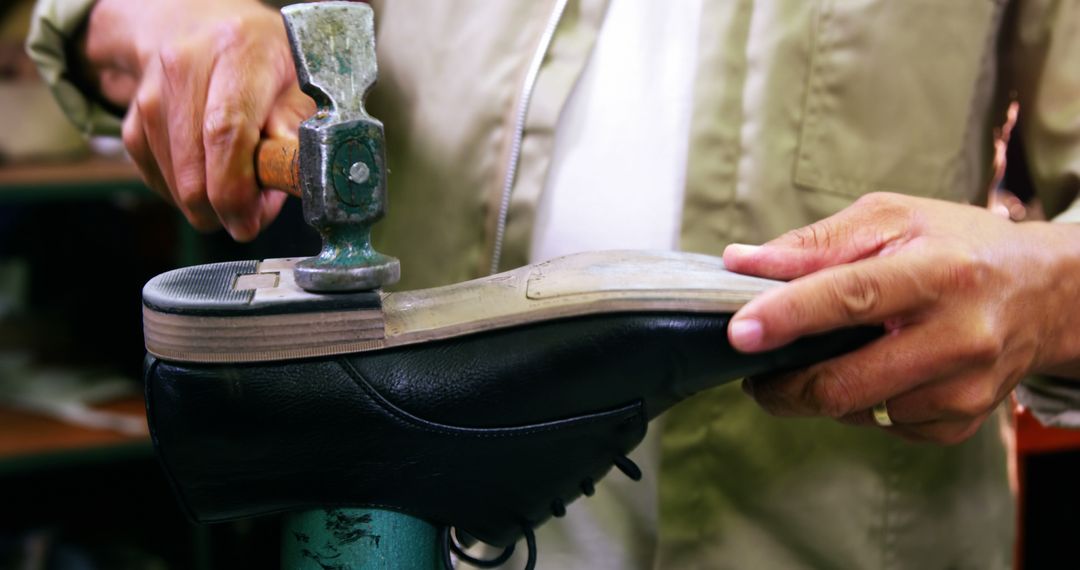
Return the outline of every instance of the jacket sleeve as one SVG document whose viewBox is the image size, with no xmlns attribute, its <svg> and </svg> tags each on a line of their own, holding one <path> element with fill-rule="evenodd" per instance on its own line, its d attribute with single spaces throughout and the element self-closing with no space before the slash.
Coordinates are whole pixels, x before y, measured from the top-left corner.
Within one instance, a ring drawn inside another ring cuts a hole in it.
<svg viewBox="0 0 1080 570">
<path fill-rule="evenodd" d="M 1019 99 L 1022 118 L 1021 126 L 1033 183 L 1049 217 L 1058 222 L 1080 223 L 1080 220 L 1080 69 L 1080 0 L 1049 0 L 1040 2 L 1026 1 L 1014 2 L 1015 14 L 1006 71 Z"/>
<path fill-rule="evenodd" d="M 119 135 L 121 128 L 121 119 L 79 89 L 69 76 L 68 46 L 74 35 L 86 21 L 95 0 L 37 0 L 26 47 L 28 53 L 36 64 L 43 79 L 51 89 L 61 107 L 72 122 L 86 135 Z"/>
</svg>

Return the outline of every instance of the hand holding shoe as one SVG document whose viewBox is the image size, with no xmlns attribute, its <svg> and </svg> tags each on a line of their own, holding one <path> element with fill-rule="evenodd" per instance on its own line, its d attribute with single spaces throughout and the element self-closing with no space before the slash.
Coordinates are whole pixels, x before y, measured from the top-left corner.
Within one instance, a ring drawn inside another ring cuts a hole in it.
<svg viewBox="0 0 1080 570">
<path fill-rule="evenodd" d="M 831 218 L 786 234 L 760 247 L 734 245 L 725 250 L 724 263 L 732 271 L 792 281 L 751 301 L 734 316 L 728 335 L 734 348 L 746 352 L 770 350 L 807 335 L 859 324 L 884 324 L 887 334 L 859 350 L 797 372 L 748 379 L 744 387 L 768 411 L 777 415 L 823 415 L 858 425 L 875 425 L 871 408 L 885 401 L 894 426 L 885 429 L 911 439 L 953 443 L 967 439 L 1025 375 L 1036 372 L 1075 375 L 1080 357 L 1080 335 L 1076 334 L 1077 293 L 1080 289 L 1080 229 L 1065 224 L 1037 223 L 1014 224 L 978 207 L 892 194 L 870 194 Z"/>
</svg>

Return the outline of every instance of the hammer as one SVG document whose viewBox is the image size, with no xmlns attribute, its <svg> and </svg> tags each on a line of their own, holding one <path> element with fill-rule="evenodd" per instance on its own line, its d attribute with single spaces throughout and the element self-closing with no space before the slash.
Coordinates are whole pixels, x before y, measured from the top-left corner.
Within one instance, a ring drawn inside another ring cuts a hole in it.
<svg viewBox="0 0 1080 570">
<path fill-rule="evenodd" d="M 395 283 L 400 277 L 400 261 L 373 250 L 370 229 L 386 212 L 386 167 L 383 124 L 366 113 L 363 103 L 377 76 L 372 8 L 362 3 L 330 1 L 286 6 L 282 12 L 301 90 L 315 101 L 318 111 L 299 126 L 299 142 L 273 139 L 261 140 L 256 152 L 256 175 L 260 187 L 281 189 L 302 199 L 305 221 L 319 232 L 323 242 L 319 255 L 298 262 L 293 270 L 296 283 L 311 292 L 338 292 L 370 290 Z"/>
</svg>

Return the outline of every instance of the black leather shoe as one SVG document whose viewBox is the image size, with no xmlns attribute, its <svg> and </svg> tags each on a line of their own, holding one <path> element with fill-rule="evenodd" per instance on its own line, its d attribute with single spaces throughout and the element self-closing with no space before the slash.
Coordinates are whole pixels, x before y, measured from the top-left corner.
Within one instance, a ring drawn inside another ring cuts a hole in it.
<svg viewBox="0 0 1080 570">
<path fill-rule="evenodd" d="M 641 474 L 626 456 L 644 437 L 648 421 L 691 394 L 748 375 L 802 366 L 856 347 L 879 333 L 870 329 L 849 330 L 803 340 L 778 351 L 757 355 L 738 354 L 727 344 L 726 327 L 731 314 L 754 295 L 779 283 L 727 273 L 718 258 L 682 253 L 602 252 L 572 256 L 459 285 L 405 293 L 314 295 L 295 288 L 291 276 L 292 260 L 227 263 L 176 270 L 153 279 L 144 290 L 146 342 L 150 354 L 146 367 L 147 407 L 155 446 L 176 492 L 194 520 L 208 522 L 323 506 L 377 507 L 396 510 L 459 529 L 492 545 L 506 546 L 593 487 L 614 465 L 633 479 Z"/>
</svg>

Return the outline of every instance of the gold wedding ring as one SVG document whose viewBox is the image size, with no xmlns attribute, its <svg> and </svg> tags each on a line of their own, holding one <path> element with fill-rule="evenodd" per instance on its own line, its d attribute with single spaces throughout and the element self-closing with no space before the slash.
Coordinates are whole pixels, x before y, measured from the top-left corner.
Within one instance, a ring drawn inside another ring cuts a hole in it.
<svg viewBox="0 0 1080 570">
<path fill-rule="evenodd" d="M 872 412 L 873 418 L 876 424 L 882 427 L 889 427 L 894 424 L 887 408 L 886 401 L 883 401 L 872 408 Z"/>
</svg>

